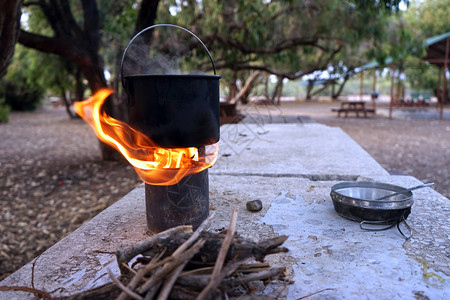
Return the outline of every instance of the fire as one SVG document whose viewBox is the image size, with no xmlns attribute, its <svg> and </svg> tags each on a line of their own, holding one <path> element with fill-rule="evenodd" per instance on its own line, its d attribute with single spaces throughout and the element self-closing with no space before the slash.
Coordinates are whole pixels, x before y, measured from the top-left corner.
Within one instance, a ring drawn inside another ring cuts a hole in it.
<svg viewBox="0 0 450 300">
<path fill-rule="evenodd" d="M 75 110 L 92 128 L 100 140 L 118 150 L 134 168 L 141 179 L 148 184 L 155 185 L 172 185 L 178 183 L 181 179 L 187 175 L 197 173 L 212 166 L 217 159 L 218 145 L 216 144 L 206 147 L 205 155 L 199 155 L 198 149 L 194 147 L 186 148 L 160 148 L 150 139 L 145 135 L 138 131 L 132 128 L 127 124 L 113 118 L 106 114 L 102 107 L 106 100 L 113 92 L 111 89 L 102 89 L 86 100 L 74 104 Z"/>
</svg>

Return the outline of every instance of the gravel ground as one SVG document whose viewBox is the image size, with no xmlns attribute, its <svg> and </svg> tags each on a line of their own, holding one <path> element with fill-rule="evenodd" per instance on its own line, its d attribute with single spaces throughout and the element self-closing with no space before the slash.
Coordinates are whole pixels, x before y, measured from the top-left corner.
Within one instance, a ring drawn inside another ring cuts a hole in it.
<svg viewBox="0 0 450 300">
<path fill-rule="evenodd" d="M 125 163 L 102 161 L 96 137 L 88 125 L 81 120 L 70 120 L 62 108 L 47 108 L 31 113 L 11 113 L 9 124 L 0 124 L 0 233 L 0 280 L 29 261 L 120 198 L 141 183 L 133 169 Z"/>
<path fill-rule="evenodd" d="M 9 124 L 0 124 L 0 233 L 0 279 L 5 277 L 38 255 L 141 183 L 133 169 L 125 163 L 113 162 L 105 162 L 101 160 L 96 138 L 89 127 L 81 120 L 70 120 L 63 108 L 46 107 L 32 113 L 11 113 Z M 297 115 L 308 115 L 318 122 L 333 126 L 339 126 L 365 149 L 384 167 L 393 173 L 411 175 L 425 182 L 436 182 L 435 189 L 445 196 L 450 198 L 450 120 L 389 120 L 383 117 L 371 117 L 367 119 L 348 118 L 344 119 L 330 113 L 330 104 L 314 103 L 283 103 L 279 108 L 258 108 L 258 113 L 269 113 L 274 116 L 286 116 L 298 121 Z M 244 108 L 248 112 L 252 109 Z"/>
</svg>

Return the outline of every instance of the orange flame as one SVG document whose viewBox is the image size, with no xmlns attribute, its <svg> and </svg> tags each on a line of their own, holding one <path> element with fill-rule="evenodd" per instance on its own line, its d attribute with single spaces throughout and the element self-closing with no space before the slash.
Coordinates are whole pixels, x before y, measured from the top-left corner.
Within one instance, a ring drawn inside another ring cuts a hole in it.
<svg viewBox="0 0 450 300">
<path fill-rule="evenodd" d="M 206 147 L 205 155 L 199 156 L 198 149 L 194 147 L 186 148 L 160 148 L 150 139 L 142 133 L 132 128 L 127 124 L 113 118 L 106 114 L 102 107 L 106 100 L 113 92 L 111 89 L 102 89 L 97 92 L 90 98 L 81 102 L 75 102 L 74 105 L 75 110 L 92 128 L 100 140 L 118 150 L 134 168 L 141 179 L 148 184 L 155 185 L 172 185 L 177 183 L 186 175 L 197 173 L 212 166 L 217 159 L 218 148 L 218 144 L 211 145 Z"/>
</svg>

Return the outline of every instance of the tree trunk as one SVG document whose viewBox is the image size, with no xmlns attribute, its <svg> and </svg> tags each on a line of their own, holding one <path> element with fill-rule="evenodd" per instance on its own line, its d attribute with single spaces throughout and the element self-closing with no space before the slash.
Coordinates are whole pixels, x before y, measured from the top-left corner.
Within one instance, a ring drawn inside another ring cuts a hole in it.
<svg viewBox="0 0 450 300">
<path fill-rule="evenodd" d="M 62 85 L 61 90 L 61 95 L 64 101 L 65 105 L 66 111 L 70 118 L 74 119 L 79 117 L 72 109 L 73 106 L 72 105 L 71 95 L 70 91 L 66 91 L 64 87 Z"/>
<path fill-rule="evenodd" d="M 248 97 L 254 85 L 254 83 L 257 78 L 261 72 L 259 71 L 254 71 L 256 72 L 252 72 L 245 82 L 245 83 L 236 95 L 229 101 L 232 103 L 236 103 L 234 102 L 240 101 L 244 104 L 248 103 Z"/>
<path fill-rule="evenodd" d="M 306 96 L 306 100 L 309 101 L 312 99 L 312 90 L 314 86 L 314 80 L 309 80 L 307 81 Z"/>
<path fill-rule="evenodd" d="M 12 58 L 14 51 L 15 44 L 17 40 L 18 35 L 20 26 L 21 8 L 22 2 L 21 0 L 0 0 L 0 59 L 0 79 L 6 74 L 6 70 Z"/>
<path fill-rule="evenodd" d="M 277 83 L 272 95 L 271 102 L 277 105 L 281 104 L 280 103 L 280 99 L 282 94 L 283 84 L 283 80 L 284 78 L 280 76 L 278 76 L 277 79 Z"/>
<path fill-rule="evenodd" d="M 333 100 L 339 99 L 338 98 L 342 92 L 345 86 L 345 85 L 349 78 L 349 75 L 345 75 L 344 77 L 344 81 L 340 84 L 338 90 L 332 92 L 332 96 L 331 96 Z"/>
<path fill-rule="evenodd" d="M 84 98 L 84 89 L 81 71 L 79 70 L 81 69 L 77 68 L 75 74 L 75 100 L 78 101 L 82 101 Z"/>
<path fill-rule="evenodd" d="M 232 102 L 231 100 L 235 98 L 238 92 L 238 89 L 236 84 L 237 80 L 237 71 L 233 71 L 232 80 L 231 79 L 230 89 L 230 102 Z"/>
</svg>

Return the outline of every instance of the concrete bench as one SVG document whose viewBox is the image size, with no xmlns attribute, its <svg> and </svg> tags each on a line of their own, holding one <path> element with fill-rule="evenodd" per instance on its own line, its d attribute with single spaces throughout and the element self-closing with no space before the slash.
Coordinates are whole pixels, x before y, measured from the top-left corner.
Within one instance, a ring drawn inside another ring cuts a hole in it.
<svg viewBox="0 0 450 300">
<path fill-rule="evenodd" d="M 243 120 L 246 117 L 240 114 L 239 114 L 236 108 L 236 103 L 220 102 L 220 124 L 227 124 L 232 123 L 230 124 L 238 123 Z"/>
<path fill-rule="evenodd" d="M 379 181 L 407 187 L 418 185 L 420 181 L 410 176 L 391 176 L 362 148 L 340 129 L 317 124 L 270 124 L 263 128 L 256 124 L 226 124 L 221 127 L 220 158 L 210 170 L 209 180 L 211 209 L 216 212 L 210 230 L 215 231 L 228 227 L 233 206 L 239 209 L 237 232 L 256 241 L 284 233 L 290 237 L 284 244 L 290 251 L 285 254 L 278 254 L 268 261 L 274 266 L 286 266 L 294 283 L 287 286 L 271 284 L 262 292 L 277 295 L 278 299 L 297 299 L 318 292 L 317 298 L 356 299 L 371 297 L 376 290 L 376 299 L 450 299 L 450 289 L 448 283 L 450 279 L 448 233 L 450 229 L 447 221 L 450 201 L 430 188 L 414 191 L 414 203 L 408 222 L 415 234 L 407 242 L 395 228 L 377 232 L 362 231 L 358 223 L 337 216 L 329 195 L 331 186 L 338 182 L 352 180 Z M 31 286 L 32 271 L 35 288 L 50 291 L 57 291 L 54 296 L 71 294 L 92 288 L 110 281 L 106 270 L 111 269 L 114 274 L 119 274 L 114 254 L 120 245 L 129 245 L 146 238 L 144 187 L 140 186 L 43 253 L 35 262 L 31 262 L 1 282 L 0 286 Z M 0 299 L 33 299 L 33 295 L 20 292 L 0 292 Z M 262 200 L 263 209 L 255 214 L 245 209 L 246 200 Z"/>
</svg>

